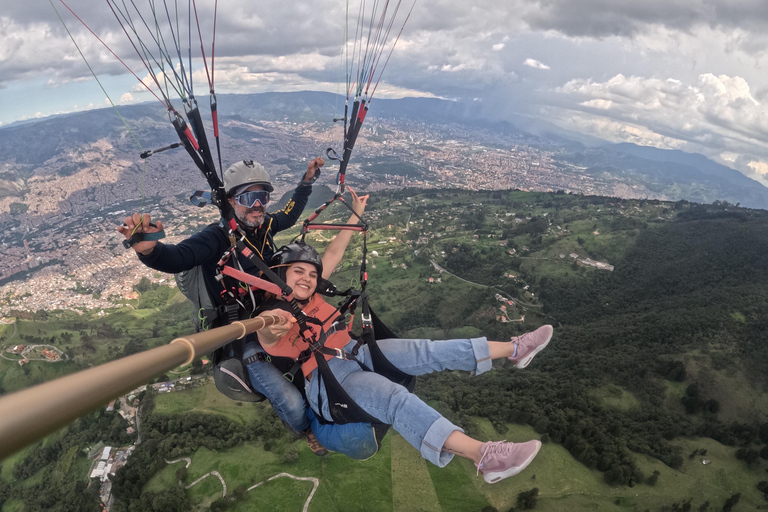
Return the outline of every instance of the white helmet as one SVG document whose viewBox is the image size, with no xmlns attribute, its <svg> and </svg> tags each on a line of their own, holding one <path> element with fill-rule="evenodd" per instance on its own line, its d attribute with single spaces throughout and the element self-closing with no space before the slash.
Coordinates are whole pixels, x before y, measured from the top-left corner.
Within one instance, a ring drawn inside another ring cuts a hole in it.
<svg viewBox="0 0 768 512">
<path fill-rule="evenodd" d="M 266 171 L 263 166 L 250 160 L 243 160 L 232 165 L 223 173 L 223 180 L 226 194 L 231 197 L 240 188 L 246 185 L 261 185 L 267 191 L 272 192 L 274 191 L 269 174 Z"/>
</svg>

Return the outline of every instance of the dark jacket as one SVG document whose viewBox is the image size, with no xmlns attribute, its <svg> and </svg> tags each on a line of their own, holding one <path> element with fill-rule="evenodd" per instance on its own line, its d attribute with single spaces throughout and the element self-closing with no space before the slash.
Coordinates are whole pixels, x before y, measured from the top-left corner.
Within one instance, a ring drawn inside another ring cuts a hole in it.
<svg viewBox="0 0 768 512">
<path fill-rule="evenodd" d="M 139 254 L 140 261 L 152 269 L 168 273 L 177 273 L 191 269 L 196 266 L 202 266 L 206 285 L 212 296 L 216 299 L 220 298 L 223 287 L 215 279 L 216 265 L 224 253 L 230 246 L 229 241 L 218 224 L 212 224 L 178 244 L 165 244 L 158 242 L 153 251 L 147 256 Z M 301 182 L 292 197 L 283 209 L 272 213 L 266 213 L 263 224 L 254 232 L 248 234 L 249 247 L 265 261 L 269 262 L 276 249 L 274 244 L 273 235 L 294 225 L 302 214 L 312 190 L 311 186 Z M 245 272 L 259 276 L 258 268 L 242 255 L 237 255 Z"/>
</svg>

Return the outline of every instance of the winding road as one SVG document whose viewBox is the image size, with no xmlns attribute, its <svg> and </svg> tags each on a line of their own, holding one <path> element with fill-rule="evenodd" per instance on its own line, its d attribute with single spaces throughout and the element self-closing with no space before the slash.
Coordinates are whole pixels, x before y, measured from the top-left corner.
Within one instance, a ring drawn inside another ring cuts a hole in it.
<svg viewBox="0 0 768 512">
<path fill-rule="evenodd" d="M 246 493 L 266 483 L 281 477 L 285 477 L 300 481 L 308 481 L 313 483 L 313 488 L 307 497 L 302 510 L 308 512 L 308 507 L 319 485 L 319 479 L 312 477 L 299 477 L 286 473 L 280 473 L 254 485 L 246 489 Z M 223 488 L 222 497 L 226 497 L 227 493 L 227 487 L 225 481 L 219 472 L 214 470 L 202 476 L 190 484 L 185 486 L 184 489 L 189 489 L 209 476 L 216 476 L 221 482 Z M 165 460 L 168 465 L 183 461 L 187 464 L 184 466 L 188 469 L 191 463 L 191 458 L 185 457 L 171 461 Z"/>
</svg>

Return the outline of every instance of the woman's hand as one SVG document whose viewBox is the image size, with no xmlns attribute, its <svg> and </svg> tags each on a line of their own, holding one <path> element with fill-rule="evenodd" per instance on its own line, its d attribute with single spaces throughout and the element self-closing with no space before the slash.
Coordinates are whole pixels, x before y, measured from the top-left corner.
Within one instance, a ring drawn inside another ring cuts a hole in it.
<svg viewBox="0 0 768 512">
<path fill-rule="evenodd" d="M 367 202 L 369 198 L 369 193 L 364 196 L 358 196 L 354 190 L 351 187 L 347 186 L 347 190 L 349 190 L 352 196 L 353 200 L 352 208 L 355 213 L 359 216 L 361 216 L 367 206 Z"/>
<path fill-rule="evenodd" d="M 260 342 L 262 346 L 270 346 L 274 345 L 284 336 L 289 332 L 292 326 L 296 321 L 289 312 L 278 309 L 263 312 L 257 316 L 261 318 L 267 318 L 277 316 L 282 317 L 281 321 L 272 325 L 263 328 L 256 331 Z"/>
</svg>

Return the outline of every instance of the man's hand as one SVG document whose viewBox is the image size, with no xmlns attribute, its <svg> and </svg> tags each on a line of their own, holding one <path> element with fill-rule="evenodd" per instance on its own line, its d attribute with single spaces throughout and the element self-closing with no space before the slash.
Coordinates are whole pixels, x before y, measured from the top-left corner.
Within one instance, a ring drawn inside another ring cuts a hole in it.
<svg viewBox="0 0 768 512">
<path fill-rule="evenodd" d="M 347 188 L 352 196 L 353 200 L 352 206 L 352 210 L 359 216 L 361 216 L 365 209 L 367 205 L 367 201 L 369 198 L 369 194 L 359 197 L 356 193 L 351 187 L 347 186 Z"/>
<path fill-rule="evenodd" d="M 309 163 L 307 171 L 302 179 L 306 183 L 311 183 L 314 176 L 325 163 L 324 159 L 321 157 L 317 157 Z"/>
<path fill-rule="evenodd" d="M 262 317 L 280 316 L 285 318 L 284 322 L 274 324 L 258 330 L 256 332 L 262 346 L 271 346 L 275 344 L 284 336 L 289 332 L 291 328 L 296 322 L 295 318 L 288 312 L 280 309 L 276 309 L 263 312 L 257 316 Z"/>
<path fill-rule="evenodd" d="M 156 226 L 150 226 L 150 216 L 146 214 L 141 215 L 136 213 L 132 216 L 126 217 L 123 225 L 117 228 L 120 233 L 124 235 L 126 239 L 130 239 L 133 234 L 138 233 L 155 233 L 163 230 L 163 226 L 161 221 L 157 221 Z M 133 248 L 136 252 L 146 256 L 152 252 L 158 241 L 143 241 L 134 245 Z"/>
</svg>

